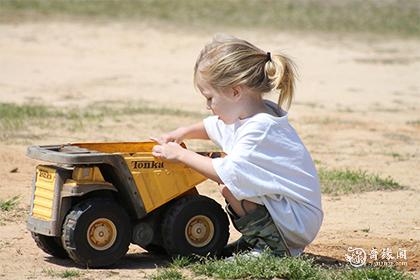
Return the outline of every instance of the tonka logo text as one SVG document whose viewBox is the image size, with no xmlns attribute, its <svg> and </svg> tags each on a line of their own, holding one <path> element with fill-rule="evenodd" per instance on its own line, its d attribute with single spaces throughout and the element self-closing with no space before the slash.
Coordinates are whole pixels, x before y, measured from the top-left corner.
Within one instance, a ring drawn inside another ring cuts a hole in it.
<svg viewBox="0 0 420 280">
<path fill-rule="evenodd" d="M 39 177 L 44 178 L 42 179 L 50 180 L 52 179 L 52 175 L 46 171 L 40 170 L 39 171 Z"/>
<path fill-rule="evenodd" d="M 164 168 L 164 164 L 163 162 L 149 161 L 133 161 L 132 164 L 132 168 L 135 169 L 149 169 Z"/>
</svg>

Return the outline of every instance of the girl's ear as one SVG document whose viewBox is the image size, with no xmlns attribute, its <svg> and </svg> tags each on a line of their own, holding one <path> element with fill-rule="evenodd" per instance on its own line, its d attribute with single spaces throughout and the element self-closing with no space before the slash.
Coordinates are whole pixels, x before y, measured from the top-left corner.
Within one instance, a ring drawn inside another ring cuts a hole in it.
<svg viewBox="0 0 420 280">
<path fill-rule="evenodd" d="M 233 98 L 238 99 L 242 96 L 242 94 L 243 88 L 240 86 L 234 86 L 232 89 L 232 94 Z"/>
</svg>

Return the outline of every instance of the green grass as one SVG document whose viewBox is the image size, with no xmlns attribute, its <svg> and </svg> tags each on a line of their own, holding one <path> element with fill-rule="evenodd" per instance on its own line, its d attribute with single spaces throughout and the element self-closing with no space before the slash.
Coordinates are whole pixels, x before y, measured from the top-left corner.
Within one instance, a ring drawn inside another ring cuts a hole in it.
<svg viewBox="0 0 420 280">
<path fill-rule="evenodd" d="M 370 174 L 365 171 L 359 170 L 352 170 L 346 169 L 342 170 L 338 169 L 327 169 L 323 167 L 318 168 L 318 173 L 321 184 L 321 190 L 323 194 L 337 195 L 353 193 L 358 193 L 371 191 L 388 190 L 398 190 L 405 189 L 405 187 L 396 182 L 390 177 L 382 178 L 377 175 Z"/>
<path fill-rule="evenodd" d="M 415 120 L 411 121 L 408 121 L 405 123 L 411 126 L 419 127 L 420 125 L 420 120 Z"/>
<path fill-rule="evenodd" d="M 83 130 L 86 124 L 94 122 L 99 123 L 107 118 L 112 118 L 116 119 L 120 116 L 147 115 L 167 116 L 188 117 L 195 117 L 204 118 L 203 114 L 197 112 L 161 107 L 155 107 L 143 102 L 139 102 L 139 104 L 120 104 L 116 102 L 111 105 L 100 105 L 94 104 L 81 108 L 68 108 L 48 107 L 43 105 L 31 104 L 0 103 L 0 140 L 10 138 L 18 131 L 22 131 L 31 127 L 47 128 L 51 130 L 58 126 L 64 126 L 65 129 L 72 131 Z"/>
<path fill-rule="evenodd" d="M 0 126 L 1 130 L 5 131 L 10 130 L 16 130 L 21 129 L 25 127 L 27 121 L 35 121 L 60 118 L 69 120 L 73 121 L 77 121 L 85 119 L 92 119 L 97 118 L 102 116 L 99 114 L 93 114 L 89 111 L 72 110 L 66 111 L 57 108 L 34 104 L 23 104 L 21 105 L 13 103 L 0 103 Z"/>
<path fill-rule="evenodd" d="M 33 119 L 53 117 L 54 113 L 49 110 L 44 106 L 40 105 L 18 105 L 11 103 L 0 103 L 0 129 L 3 131 L 21 129 L 24 125 L 24 121 L 27 119 Z"/>
<path fill-rule="evenodd" d="M 192 264 L 193 261 L 192 258 L 186 257 L 181 257 L 180 256 L 173 258 L 172 261 L 168 267 L 158 269 L 158 271 L 150 276 L 149 279 L 154 280 L 180 280 L 189 279 L 189 277 L 184 276 L 180 269 L 187 267 Z"/>
<path fill-rule="evenodd" d="M 203 279 L 199 277 L 205 276 L 218 279 L 270 279 L 277 278 L 293 280 L 309 279 L 314 280 L 358 280 L 367 279 L 378 280 L 387 279 L 406 280 L 413 279 L 412 275 L 389 268 L 379 268 L 365 267 L 360 269 L 356 269 L 349 266 L 335 267 L 327 267 L 318 265 L 313 259 L 306 257 L 288 257 L 282 258 L 276 257 L 264 252 L 259 258 L 250 258 L 243 255 L 236 255 L 234 260 L 204 258 L 197 262 L 185 262 L 180 268 L 176 263 L 172 263 L 169 267 L 161 269 L 149 279 L 186 279 L 185 271 L 192 272 L 195 277 L 189 275 L 188 279 Z"/>
<path fill-rule="evenodd" d="M 54 118 L 64 118 L 72 120 L 83 119 L 101 119 L 107 116 L 116 116 L 141 114 L 160 115 L 178 116 L 197 117 L 202 117 L 203 114 L 196 112 L 163 107 L 153 107 L 142 102 L 138 105 L 124 104 L 119 104 L 115 101 L 115 105 L 109 106 L 102 105 L 98 106 L 93 104 L 82 108 L 72 108 L 66 109 L 33 104 L 23 104 L 21 105 L 13 103 L 0 103 L 0 121 L 20 123 L 24 120 L 31 119 Z"/>
<path fill-rule="evenodd" d="M 401 272 L 395 270 L 391 268 L 384 268 L 380 269 L 376 268 L 367 268 L 363 269 L 348 269 L 342 272 L 338 278 L 333 278 L 331 279 L 356 280 L 362 279 L 383 280 L 398 280 L 415 279 L 411 275 Z"/>
<path fill-rule="evenodd" d="M 163 268 L 165 269 L 160 269 L 154 274 L 149 277 L 149 279 L 154 280 L 185 280 L 189 279 L 185 277 L 178 269 L 174 268 Z"/>
<path fill-rule="evenodd" d="M 82 274 L 78 271 L 74 270 L 66 270 L 58 275 L 61 276 L 61 278 L 67 278 L 78 277 Z"/>
<path fill-rule="evenodd" d="M 11 103 L 0 103 L 0 115 L 1 119 L 13 119 L 32 118 L 47 117 L 55 115 L 55 112 L 50 110 L 45 106 L 41 105 L 18 105 Z"/>
<path fill-rule="evenodd" d="M 305 260 L 298 258 L 279 258 L 267 255 L 257 259 L 247 257 L 243 255 L 238 255 L 233 261 L 223 260 L 208 260 L 201 264 L 197 264 L 192 267 L 192 269 L 196 274 L 225 279 L 271 279 L 275 277 L 283 277 L 291 280 L 294 279 L 326 279 L 326 273 L 320 267 L 313 265 L 311 261 Z"/>
<path fill-rule="evenodd" d="M 173 258 L 171 263 L 171 267 L 176 268 L 182 268 L 186 267 L 192 263 L 193 261 L 194 260 L 190 257 L 178 256 L 174 258 Z"/>
<path fill-rule="evenodd" d="M 147 105 L 135 106 L 127 105 L 121 108 L 113 108 L 106 106 L 102 106 L 98 108 L 101 112 L 105 113 L 106 112 L 111 115 L 115 116 L 147 114 L 152 115 L 172 116 L 185 117 L 203 117 L 206 116 L 198 112 L 182 110 L 164 107 L 151 107 Z"/>
<path fill-rule="evenodd" d="M 191 27 L 199 29 L 205 27 L 219 27 L 267 28 L 279 31 L 299 30 L 310 31 L 372 33 L 417 37 L 420 33 L 420 0 L 407 0 L 403 1 L 393 0 L 386 1 L 364 0 L 350 0 L 334 1 L 312 0 L 201 0 L 194 1 L 186 0 L 92 0 L 88 1 L 80 0 L 1 0 L 0 18 L 7 22 L 11 20 L 18 21 L 32 19 L 40 20 L 60 16 L 71 16 L 91 19 L 96 18 L 102 19 L 147 21 L 154 20 Z"/>
<path fill-rule="evenodd" d="M 11 198 L 3 201 L 4 200 L 0 200 L 0 210 L 5 211 L 10 211 L 14 209 L 18 205 L 20 196 L 15 196 Z"/>
<path fill-rule="evenodd" d="M 79 277 L 83 274 L 79 271 L 75 270 L 70 270 L 58 271 L 51 269 L 43 269 L 43 273 L 49 276 L 56 278 L 68 278 Z"/>
</svg>

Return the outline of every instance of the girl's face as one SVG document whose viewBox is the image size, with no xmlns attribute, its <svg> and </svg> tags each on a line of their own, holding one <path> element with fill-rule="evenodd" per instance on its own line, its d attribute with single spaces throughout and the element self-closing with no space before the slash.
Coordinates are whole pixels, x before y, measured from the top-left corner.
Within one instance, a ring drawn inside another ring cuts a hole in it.
<svg viewBox="0 0 420 280">
<path fill-rule="evenodd" d="M 206 99 L 206 103 L 207 109 L 211 110 L 213 114 L 218 116 L 225 124 L 231 124 L 235 122 L 239 119 L 240 112 L 238 110 L 240 106 L 238 106 L 238 93 L 233 89 L 228 89 L 221 92 L 217 91 L 206 82 L 200 79 L 199 78 L 197 85 L 201 93 Z"/>
</svg>

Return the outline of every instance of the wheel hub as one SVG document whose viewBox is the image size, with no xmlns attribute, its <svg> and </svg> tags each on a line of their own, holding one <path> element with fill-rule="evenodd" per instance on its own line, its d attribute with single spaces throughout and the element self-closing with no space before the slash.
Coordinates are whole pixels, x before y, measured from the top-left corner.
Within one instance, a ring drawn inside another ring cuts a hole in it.
<svg viewBox="0 0 420 280">
<path fill-rule="evenodd" d="M 105 250 L 111 247 L 115 242 L 117 235 L 117 230 L 115 224 L 111 220 L 104 218 L 99 218 L 92 222 L 89 226 L 87 232 L 87 238 L 89 245 L 93 248 L 97 250 Z"/>
<path fill-rule="evenodd" d="M 191 218 L 188 222 L 185 229 L 185 236 L 188 243 L 195 247 L 202 247 L 208 244 L 212 239 L 214 235 L 214 225 L 212 221 L 207 217 L 203 215 L 198 215 Z"/>
</svg>

